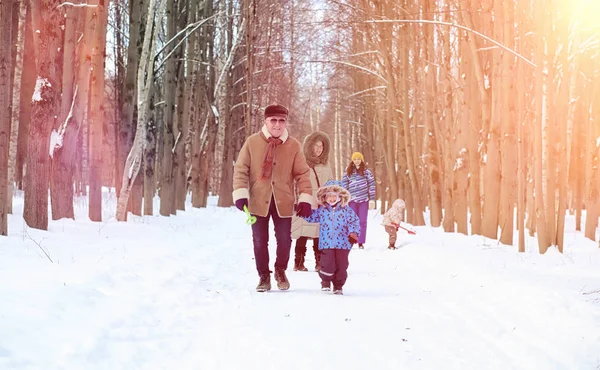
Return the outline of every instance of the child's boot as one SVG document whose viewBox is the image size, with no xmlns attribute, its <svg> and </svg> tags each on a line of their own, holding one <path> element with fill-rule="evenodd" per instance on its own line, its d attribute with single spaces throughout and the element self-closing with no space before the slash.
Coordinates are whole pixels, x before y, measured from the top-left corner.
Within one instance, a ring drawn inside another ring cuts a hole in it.
<svg viewBox="0 0 600 370">
<path fill-rule="evenodd" d="M 390 244 L 388 247 L 388 249 L 393 250 L 397 249 L 394 244 Z"/>
<path fill-rule="evenodd" d="M 321 291 L 331 291 L 331 286 L 330 282 L 322 281 L 321 282 Z"/>
</svg>

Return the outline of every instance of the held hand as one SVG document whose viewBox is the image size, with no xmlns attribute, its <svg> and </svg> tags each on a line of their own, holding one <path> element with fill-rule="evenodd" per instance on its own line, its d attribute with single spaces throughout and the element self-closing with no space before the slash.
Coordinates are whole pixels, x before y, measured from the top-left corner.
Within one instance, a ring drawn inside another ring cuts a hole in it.
<svg viewBox="0 0 600 370">
<path fill-rule="evenodd" d="M 398 232 L 399 226 L 399 224 L 392 222 L 392 226 L 395 227 L 395 228 Z"/>
<path fill-rule="evenodd" d="M 235 203 L 236 209 L 237 207 L 240 211 L 244 211 L 244 207 L 247 207 L 248 205 L 248 199 L 246 198 L 242 198 L 235 201 Z"/>
<path fill-rule="evenodd" d="M 376 208 L 376 204 L 374 200 L 369 200 L 368 207 L 369 210 L 372 210 Z"/>
<path fill-rule="evenodd" d="M 357 237 L 356 233 L 353 232 L 349 234 L 348 239 L 351 244 L 355 244 L 358 240 L 358 235 Z"/>
<path fill-rule="evenodd" d="M 310 216 L 312 212 L 311 206 L 309 203 L 305 202 L 300 202 L 295 208 L 297 216 L 305 218 Z"/>
</svg>

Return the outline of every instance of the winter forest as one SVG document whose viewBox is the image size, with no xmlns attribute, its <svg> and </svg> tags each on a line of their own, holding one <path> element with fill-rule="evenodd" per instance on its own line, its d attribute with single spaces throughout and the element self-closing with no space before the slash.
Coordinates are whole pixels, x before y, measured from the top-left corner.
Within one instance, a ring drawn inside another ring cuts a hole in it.
<svg viewBox="0 0 600 370">
<path fill-rule="evenodd" d="M 245 138 L 261 126 L 261 109 L 273 101 L 291 107 L 290 132 L 299 138 L 315 130 L 325 130 L 333 139 L 334 172 L 340 176 L 352 151 L 361 150 L 376 173 L 377 195 L 385 212 L 387 202 L 400 197 L 407 201 L 407 222 L 423 226 L 425 209 L 430 211 L 432 227 L 443 225 L 444 231 L 483 235 L 511 245 L 516 224 L 519 248 L 523 249 L 524 233 L 537 236 L 541 254 L 550 246 L 563 247 L 565 214 L 577 214 L 576 227 L 594 240 L 600 211 L 598 160 L 600 131 L 599 26 L 593 15 L 600 9 L 594 1 L 411 1 L 228 1 L 162 0 L 73 3 L 58 1 L 2 1 L 1 28 L 3 43 L 0 52 L 0 157 L 1 179 L 8 178 L 8 187 L 0 192 L 0 231 L 7 235 L 7 213 L 11 213 L 13 189 L 24 190 L 24 218 L 30 228 L 47 229 L 49 213 L 53 220 L 73 217 L 74 195 L 89 196 L 89 219 L 102 222 L 101 187 L 114 188 L 118 197 L 117 220 L 126 221 L 127 213 L 170 216 L 183 209 L 185 197 L 191 192 L 193 207 L 205 207 L 209 193 L 219 195 L 218 207 L 231 207 L 232 165 Z M 153 196 L 160 196 L 160 209 L 153 210 Z M 588 211 L 584 225 L 581 219 L 582 210 Z"/>
<path fill-rule="evenodd" d="M 269 353 L 274 362 L 288 362 L 300 347 L 272 350 L 261 331 L 289 330 L 290 346 L 308 345 L 314 353 L 285 368 L 315 368 L 320 364 L 318 341 L 310 342 L 322 325 L 333 325 L 330 348 L 340 363 L 319 368 L 512 369 L 599 369 L 600 244 L 600 0 L 0 0 L 0 184 L 0 250 L 0 351 L 0 368 L 212 369 L 263 368 L 258 353 Z M 377 209 L 369 212 L 369 238 L 365 251 L 352 251 L 346 303 L 330 303 L 342 316 L 317 310 L 327 298 L 308 296 L 318 276 L 289 272 L 296 294 L 254 296 L 255 275 L 249 226 L 233 205 L 234 164 L 246 139 L 264 125 L 263 111 L 272 103 L 289 107 L 288 132 L 299 141 L 318 130 L 331 138 L 330 165 L 335 179 L 342 178 L 354 152 L 361 152 L 375 180 Z M 417 234 L 404 236 L 417 243 L 389 252 L 379 220 L 398 198 L 405 200 L 404 223 Z M 356 338 L 379 343 L 353 352 Z M 29 357 L 29 347 L 39 349 L 36 360 Z M 187 348 L 203 348 L 195 358 Z M 455 333 L 454 340 L 437 334 Z"/>
<path fill-rule="evenodd" d="M 219 206 L 231 207 L 231 166 L 244 139 L 261 125 L 260 111 L 270 102 L 279 102 L 291 108 L 290 132 L 299 138 L 319 128 L 333 137 L 334 173 L 341 174 L 352 151 L 361 150 L 377 177 L 377 195 L 385 211 L 387 199 L 406 198 L 408 223 L 422 226 L 424 209 L 431 211 L 431 226 L 443 225 L 444 231 L 483 235 L 513 245 L 513 224 L 519 231 L 518 245 L 522 248 L 524 232 L 537 235 L 541 254 L 552 244 L 562 249 L 565 214 L 574 212 L 587 237 L 594 240 L 600 210 L 598 166 L 600 103 L 598 55 L 600 44 L 596 1 L 452 1 L 228 1 L 162 0 L 73 3 L 58 1 L 2 1 L 1 28 L 3 42 L 0 52 L 0 169 L 9 186 L 0 193 L 0 231 L 7 235 L 7 213 L 11 213 L 13 189 L 24 189 L 24 218 L 30 228 L 47 229 L 49 213 L 54 220 L 73 217 L 73 196 L 89 196 L 89 219 L 102 222 L 101 187 L 114 188 L 118 197 L 117 220 L 126 220 L 127 213 L 153 215 L 153 196 L 160 195 L 160 215 L 169 216 L 183 209 L 186 194 L 191 193 L 193 207 L 205 207 L 208 194 L 219 194 Z M 589 214 L 584 225 L 580 219 L 583 209 Z"/>
</svg>

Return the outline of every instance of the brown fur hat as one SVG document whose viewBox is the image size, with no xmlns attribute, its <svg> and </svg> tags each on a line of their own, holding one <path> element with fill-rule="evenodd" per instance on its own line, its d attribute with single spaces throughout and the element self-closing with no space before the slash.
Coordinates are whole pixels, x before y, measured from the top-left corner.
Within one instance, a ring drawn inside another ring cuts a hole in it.
<svg viewBox="0 0 600 370">
<path fill-rule="evenodd" d="M 305 137 L 303 144 L 303 151 L 308 165 L 312 168 L 318 164 L 326 165 L 328 164 L 330 149 L 330 141 L 329 136 L 325 133 L 321 131 L 315 131 Z M 318 157 L 314 156 L 313 152 L 313 148 L 314 144 L 320 140 L 323 144 L 323 150 L 322 154 Z"/>
<path fill-rule="evenodd" d="M 327 205 L 326 198 L 326 194 L 330 192 L 337 193 L 340 198 L 342 208 L 349 203 L 351 197 L 350 192 L 343 187 L 341 181 L 337 180 L 328 180 L 317 192 L 317 203 L 320 205 Z"/>
</svg>

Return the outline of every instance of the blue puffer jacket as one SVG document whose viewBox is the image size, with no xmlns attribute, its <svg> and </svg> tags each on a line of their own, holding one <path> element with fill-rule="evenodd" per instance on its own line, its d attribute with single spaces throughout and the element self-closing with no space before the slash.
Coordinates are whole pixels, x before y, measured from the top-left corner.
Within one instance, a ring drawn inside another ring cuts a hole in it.
<svg viewBox="0 0 600 370">
<path fill-rule="evenodd" d="M 318 208 L 312 211 L 310 216 L 305 218 L 308 222 L 315 223 L 319 223 L 320 227 L 319 236 L 319 249 L 343 249 L 350 250 L 352 246 L 349 241 L 348 236 L 353 232 L 358 236 L 360 232 L 360 222 L 358 216 L 351 208 L 347 206 L 350 199 L 350 193 L 341 186 L 341 182 L 336 180 L 329 180 L 325 185 L 318 190 L 317 195 Z M 330 192 L 336 192 L 341 200 L 333 207 L 325 201 L 326 194 Z"/>
</svg>

